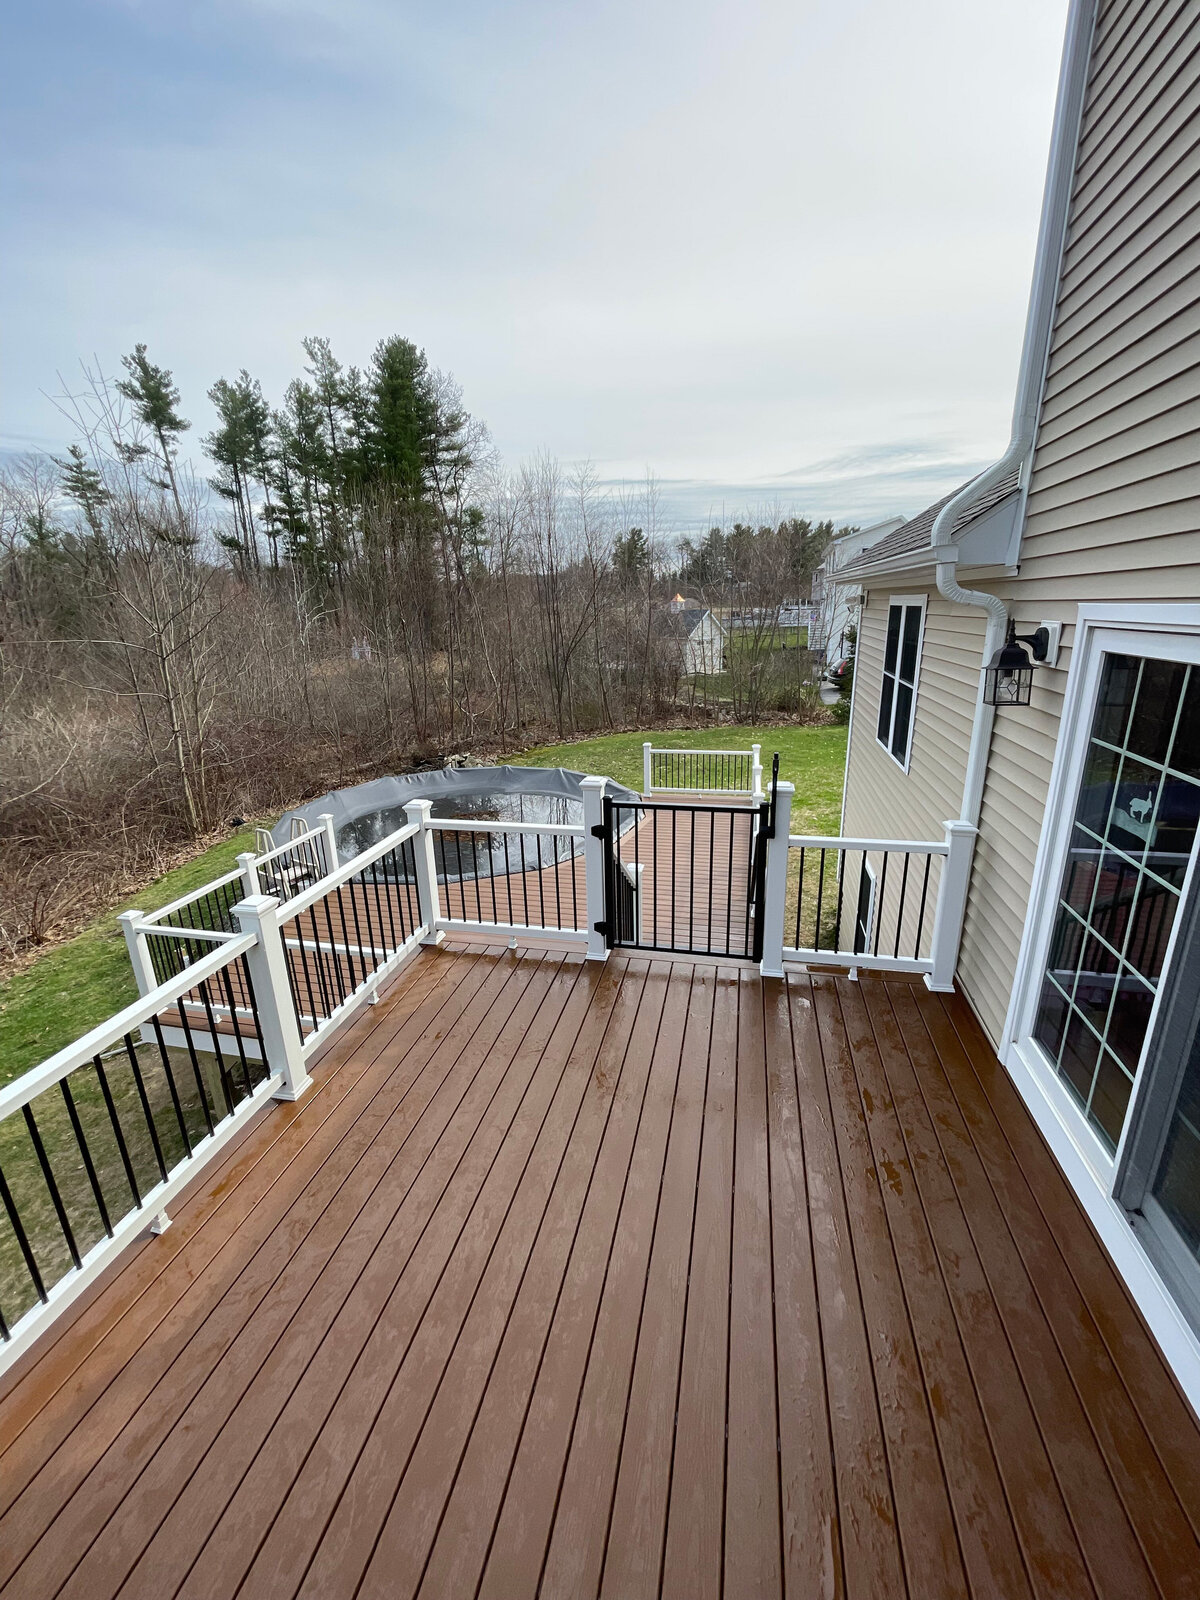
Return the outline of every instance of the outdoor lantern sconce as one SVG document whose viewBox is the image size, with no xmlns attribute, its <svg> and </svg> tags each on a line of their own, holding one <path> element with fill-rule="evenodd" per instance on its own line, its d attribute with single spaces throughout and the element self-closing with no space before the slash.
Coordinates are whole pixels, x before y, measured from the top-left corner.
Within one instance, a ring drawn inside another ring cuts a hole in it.
<svg viewBox="0 0 1200 1600">
<path fill-rule="evenodd" d="M 1017 635 L 1014 623 L 1010 620 L 1006 644 L 995 653 L 984 674 L 984 703 L 998 707 L 1030 705 L 1034 666 L 1047 660 L 1050 641 L 1049 630 L 1043 626 L 1030 635 Z M 1026 651 L 1025 646 L 1029 647 L 1033 660 Z"/>
</svg>

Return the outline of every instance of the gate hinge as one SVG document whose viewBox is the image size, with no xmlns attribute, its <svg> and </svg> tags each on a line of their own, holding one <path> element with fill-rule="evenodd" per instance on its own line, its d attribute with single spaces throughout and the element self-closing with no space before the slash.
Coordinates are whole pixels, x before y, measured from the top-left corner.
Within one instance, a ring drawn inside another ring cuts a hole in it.
<svg viewBox="0 0 1200 1600">
<path fill-rule="evenodd" d="M 602 920 L 593 924 L 593 931 L 606 938 L 609 930 L 608 920 Z"/>
<path fill-rule="evenodd" d="M 601 824 L 593 825 L 590 830 L 592 836 L 598 838 L 604 838 L 607 830 L 605 826 L 602 822 Z"/>
</svg>

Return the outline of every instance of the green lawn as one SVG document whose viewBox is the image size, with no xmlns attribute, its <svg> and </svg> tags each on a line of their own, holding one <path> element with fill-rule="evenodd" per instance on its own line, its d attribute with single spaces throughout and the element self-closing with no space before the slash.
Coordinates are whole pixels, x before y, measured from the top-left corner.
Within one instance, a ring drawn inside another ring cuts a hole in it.
<svg viewBox="0 0 1200 1600">
<path fill-rule="evenodd" d="M 537 747 L 510 758 L 513 763 L 581 770 L 612 778 L 639 792 L 642 786 L 642 744 L 649 737 L 657 748 L 745 749 L 755 742 L 760 744 L 765 775 L 769 776 L 773 753 L 780 753 L 780 777 L 795 784 L 791 828 L 793 832 L 836 833 L 839 827 L 847 735 L 845 726 L 795 726 L 773 727 L 725 726 L 715 729 L 648 733 L 624 733 L 555 745 Z"/>
<path fill-rule="evenodd" d="M 134 904 L 144 911 L 154 910 L 234 868 L 237 854 L 255 846 L 252 828 L 230 837 L 166 874 L 131 898 L 107 911 L 79 935 L 47 952 L 22 972 L 0 985 L 0 1083 L 6 1082 L 35 1065 L 137 998 L 137 989 L 116 914 Z"/>
</svg>

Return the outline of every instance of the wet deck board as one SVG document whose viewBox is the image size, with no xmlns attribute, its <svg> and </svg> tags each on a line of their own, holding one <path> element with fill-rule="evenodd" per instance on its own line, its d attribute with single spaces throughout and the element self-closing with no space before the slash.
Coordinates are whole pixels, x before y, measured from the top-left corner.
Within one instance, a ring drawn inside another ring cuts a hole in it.
<svg viewBox="0 0 1200 1600">
<path fill-rule="evenodd" d="M 751 969 L 632 953 L 589 965 L 578 954 L 451 944 L 424 952 L 328 1052 L 305 1101 L 270 1108 L 180 1206 L 172 1229 L 136 1245 L 84 1306 L 26 1359 L 0 1396 L 0 1588 L 15 1596 L 578 1596 L 1124 1597 L 1200 1595 L 1200 1433 L 1122 1287 L 966 1006 L 906 978 L 761 980 Z"/>
</svg>

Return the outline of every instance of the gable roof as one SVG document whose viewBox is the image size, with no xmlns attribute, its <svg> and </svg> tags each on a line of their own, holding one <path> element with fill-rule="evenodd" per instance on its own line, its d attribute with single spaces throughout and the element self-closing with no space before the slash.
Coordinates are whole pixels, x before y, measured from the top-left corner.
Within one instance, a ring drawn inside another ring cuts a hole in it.
<svg viewBox="0 0 1200 1600">
<path fill-rule="evenodd" d="M 931 533 L 938 514 L 961 489 L 965 483 L 910 519 L 834 574 L 835 581 L 844 581 L 877 570 L 884 570 L 899 557 L 910 556 L 931 547 Z M 950 531 L 951 539 L 956 537 L 1019 490 L 1020 468 L 1016 467 L 977 499 L 973 501 L 955 518 Z"/>
<path fill-rule="evenodd" d="M 678 610 L 664 610 L 656 612 L 653 627 L 657 634 L 685 640 L 691 637 L 706 617 L 710 618 L 714 627 L 720 634 L 724 632 L 723 626 L 707 607 L 690 607 Z"/>
</svg>

